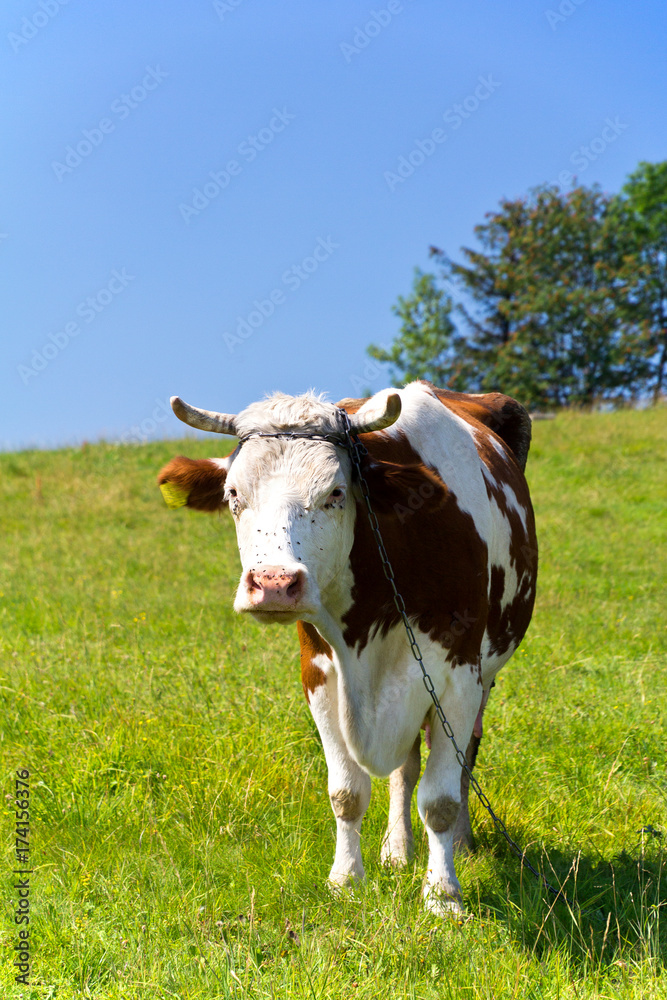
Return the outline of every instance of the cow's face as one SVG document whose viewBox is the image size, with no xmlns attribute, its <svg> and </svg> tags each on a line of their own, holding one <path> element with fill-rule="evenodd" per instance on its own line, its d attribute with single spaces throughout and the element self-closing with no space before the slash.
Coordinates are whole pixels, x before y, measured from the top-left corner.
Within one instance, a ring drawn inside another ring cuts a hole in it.
<svg viewBox="0 0 667 1000">
<path fill-rule="evenodd" d="M 192 426 L 237 435 L 243 443 L 226 459 L 195 461 L 181 457 L 172 460 L 157 477 L 170 506 L 186 505 L 202 510 L 215 510 L 227 504 L 234 518 L 243 570 L 234 605 L 237 611 L 251 614 L 263 621 L 288 622 L 302 619 L 316 624 L 324 612 L 340 618 L 350 603 L 352 580 L 349 558 L 353 542 L 356 505 L 352 496 L 350 461 L 346 448 L 316 435 L 341 436 L 341 418 L 337 408 L 310 394 L 298 397 L 277 394 L 235 416 L 194 409 L 176 398 L 171 401 L 177 415 Z M 353 432 L 366 433 L 390 426 L 400 414 L 400 397 L 388 389 L 367 402 L 351 419 Z M 275 436 L 289 430 L 314 436 L 294 438 Z M 399 483 L 402 498 L 407 487 Z M 388 498 L 392 490 L 380 489 Z M 388 465 L 384 471 L 396 475 Z"/>
<path fill-rule="evenodd" d="M 252 438 L 243 445 L 230 465 L 226 480 L 224 497 L 235 520 L 242 570 L 234 606 L 237 611 L 251 614 L 263 621 L 290 621 L 318 618 L 323 602 L 339 604 L 353 538 L 355 504 L 350 495 L 350 463 L 345 451 L 331 443 L 305 439 L 296 440 Z"/>
</svg>

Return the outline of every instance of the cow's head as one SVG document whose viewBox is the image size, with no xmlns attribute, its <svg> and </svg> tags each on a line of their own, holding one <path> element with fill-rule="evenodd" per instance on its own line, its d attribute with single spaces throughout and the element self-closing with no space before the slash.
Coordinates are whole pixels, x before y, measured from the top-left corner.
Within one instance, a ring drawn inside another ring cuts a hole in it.
<svg viewBox="0 0 667 1000">
<path fill-rule="evenodd" d="M 211 511 L 228 504 L 235 521 L 239 548 L 243 568 L 234 607 L 263 621 L 290 622 L 300 619 L 317 620 L 324 604 L 330 611 L 345 611 L 340 605 L 351 586 L 348 564 L 353 540 L 355 514 L 350 457 L 344 445 L 344 429 L 339 408 L 310 394 L 299 397 L 276 394 L 234 416 L 196 409 L 174 397 L 171 404 L 177 416 L 192 427 L 238 436 L 240 444 L 227 458 L 194 461 L 179 456 L 161 470 L 158 479 L 168 504 Z M 400 395 L 387 389 L 371 399 L 349 417 L 353 433 L 369 433 L 391 426 L 401 413 Z M 374 474 L 388 477 L 397 473 L 388 463 L 377 463 Z"/>
</svg>

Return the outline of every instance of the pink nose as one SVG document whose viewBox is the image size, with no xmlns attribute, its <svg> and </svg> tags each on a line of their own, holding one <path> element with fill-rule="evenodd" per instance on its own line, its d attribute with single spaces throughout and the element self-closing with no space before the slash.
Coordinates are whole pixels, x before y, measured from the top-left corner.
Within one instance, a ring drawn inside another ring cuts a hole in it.
<svg viewBox="0 0 667 1000">
<path fill-rule="evenodd" d="M 298 604 L 303 592 L 303 574 L 300 570 L 295 572 L 286 571 L 283 567 L 275 566 L 266 566 L 258 569 L 249 571 L 246 578 L 249 598 L 252 605 L 267 610 L 293 608 Z"/>
</svg>

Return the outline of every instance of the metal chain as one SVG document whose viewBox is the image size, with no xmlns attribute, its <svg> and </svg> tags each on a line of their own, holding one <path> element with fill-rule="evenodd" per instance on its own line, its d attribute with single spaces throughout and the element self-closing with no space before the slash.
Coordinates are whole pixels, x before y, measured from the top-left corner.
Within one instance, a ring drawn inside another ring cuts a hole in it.
<svg viewBox="0 0 667 1000">
<path fill-rule="evenodd" d="M 531 863 L 525 853 L 509 834 L 503 821 L 494 811 L 489 800 L 476 779 L 464 753 L 457 743 L 452 728 L 445 715 L 435 690 L 434 684 L 424 665 L 421 651 L 408 617 L 403 597 L 397 589 L 394 572 L 383 541 L 378 520 L 372 506 L 368 485 L 361 468 L 361 459 L 369 453 L 357 436 L 352 434 L 348 413 L 340 408 L 347 439 L 347 445 L 356 476 L 365 502 L 371 528 L 379 551 L 384 573 L 392 589 L 394 603 L 403 623 L 409 642 L 411 651 L 421 670 L 424 685 L 433 702 L 435 710 L 444 731 L 454 748 L 457 761 L 468 777 L 470 785 L 495 825 L 521 862 L 555 897 L 563 900 L 572 908 L 572 904 L 563 890 L 554 888 L 542 874 Z"/>
</svg>

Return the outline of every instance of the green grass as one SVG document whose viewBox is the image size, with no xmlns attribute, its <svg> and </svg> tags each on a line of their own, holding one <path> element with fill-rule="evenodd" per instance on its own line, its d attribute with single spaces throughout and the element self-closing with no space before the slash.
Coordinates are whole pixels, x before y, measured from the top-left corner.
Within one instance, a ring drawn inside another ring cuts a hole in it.
<svg viewBox="0 0 667 1000">
<path fill-rule="evenodd" d="M 378 780 L 364 825 L 365 887 L 337 899 L 325 887 L 335 844 L 324 759 L 299 683 L 295 629 L 262 628 L 232 615 L 231 604 L 239 570 L 232 520 L 165 509 L 153 480 L 163 461 L 182 450 L 194 457 L 215 454 L 215 440 L 1 455 L 0 668 L 4 858 L 0 986 L 6 998 L 294 998 L 667 998 L 667 876 L 665 862 L 667 767 L 665 578 L 666 410 L 593 415 L 566 415 L 536 425 L 529 467 L 542 549 L 537 610 L 523 646 L 501 675 L 488 708 L 477 774 L 491 800 L 535 863 L 577 900 L 574 912 L 551 900 L 517 863 L 483 811 L 474 808 L 478 853 L 458 865 L 469 921 L 441 923 L 421 912 L 420 888 L 426 861 L 425 839 L 416 816 L 417 857 L 406 873 L 389 874 L 377 862 L 388 802 L 385 784 Z M 30 988 L 13 982 L 12 796 L 14 771 L 31 769 L 33 862 L 31 893 L 34 960 Z"/>
</svg>

